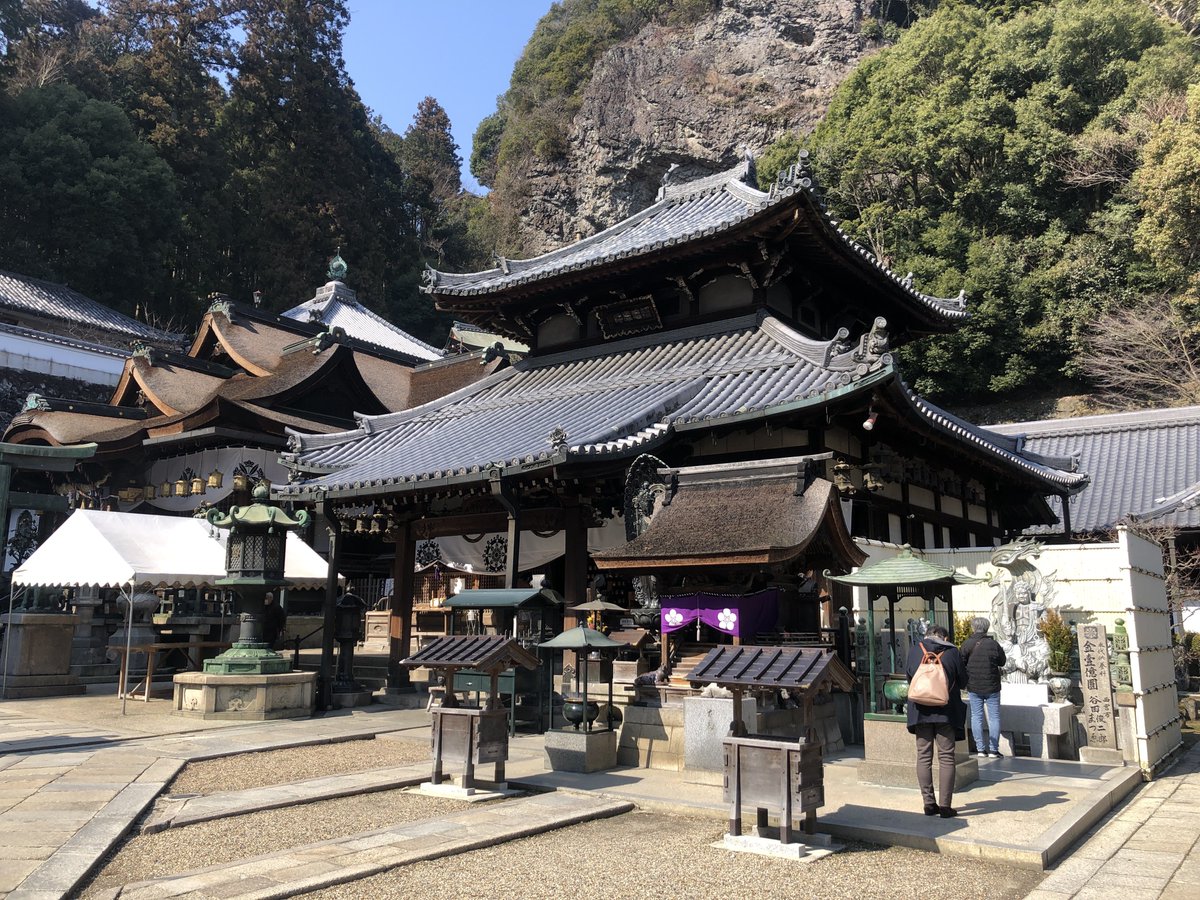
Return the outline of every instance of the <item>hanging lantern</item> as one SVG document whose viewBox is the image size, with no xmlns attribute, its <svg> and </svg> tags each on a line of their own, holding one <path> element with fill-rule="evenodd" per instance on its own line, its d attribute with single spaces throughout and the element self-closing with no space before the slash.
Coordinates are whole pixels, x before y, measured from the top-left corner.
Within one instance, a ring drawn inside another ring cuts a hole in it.
<svg viewBox="0 0 1200 900">
<path fill-rule="evenodd" d="M 244 492 L 249 490 L 249 479 L 247 475 L 243 473 L 235 473 L 233 480 L 233 490 L 236 492 Z"/>
<path fill-rule="evenodd" d="M 153 500 L 156 498 L 157 488 L 153 483 L 148 483 L 143 488 L 145 500 Z"/>
<path fill-rule="evenodd" d="M 223 473 L 216 469 L 214 469 L 212 473 L 209 474 L 207 481 L 208 488 L 215 489 L 220 489 L 223 485 Z"/>
<path fill-rule="evenodd" d="M 175 497 L 183 497 L 187 495 L 189 487 L 188 482 L 181 478 L 174 483 L 174 488 L 173 493 Z"/>
<path fill-rule="evenodd" d="M 164 498 L 170 497 L 172 492 L 172 484 L 168 481 L 165 480 L 159 487 L 158 492 L 159 497 Z"/>
<path fill-rule="evenodd" d="M 198 476 L 196 476 L 191 480 L 190 491 L 192 495 L 200 495 L 204 493 L 206 488 L 204 479 Z"/>
</svg>

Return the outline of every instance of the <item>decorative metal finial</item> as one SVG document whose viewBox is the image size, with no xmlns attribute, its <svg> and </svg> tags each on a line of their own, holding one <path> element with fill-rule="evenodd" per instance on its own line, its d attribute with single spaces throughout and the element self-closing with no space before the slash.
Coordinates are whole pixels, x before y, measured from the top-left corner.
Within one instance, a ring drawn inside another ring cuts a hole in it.
<svg viewBox="0 0 1200 900">
<path fill-rule="evenodd" d="M 329 279 L 335 281 L 343 281 L 348 270 L 347 263 L 340 257 L 340 245 L 334 257 L 330 260 L 327 272 Z"/>
</svg>

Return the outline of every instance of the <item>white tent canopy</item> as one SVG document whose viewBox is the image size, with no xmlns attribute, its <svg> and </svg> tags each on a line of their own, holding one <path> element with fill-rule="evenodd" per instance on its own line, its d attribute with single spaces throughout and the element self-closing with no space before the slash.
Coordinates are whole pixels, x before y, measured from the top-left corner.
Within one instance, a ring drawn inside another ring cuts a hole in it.
<svg viewBox="0 0 1200 900">
<path fill-rule="evenodd" d="M 152 588 L 209 586 L 226 577 L 224 540 L 228 533 L 217 528 L 214 536 L 208 523 L 200 519 L 78 509 L 13 573 L 13 587 L 123 587 Z M 293 532 L 287 534 L 285 578 L 297 588 L 320 588 L 326 584 L 328 564 Z"/>
</svg>

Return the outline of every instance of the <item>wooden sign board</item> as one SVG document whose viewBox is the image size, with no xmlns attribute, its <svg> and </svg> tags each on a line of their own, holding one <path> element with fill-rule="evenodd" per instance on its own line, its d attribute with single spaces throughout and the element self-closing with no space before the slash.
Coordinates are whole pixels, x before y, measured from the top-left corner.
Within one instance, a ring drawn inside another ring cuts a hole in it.
<svg viewBox="0 0 1200 900">
<path fill-rule="evenodd" d="M 1077 631 L 1083 700 L 1082 714 L 1089 746 L 1116 749 L 1117 745 L 1113 707 L 1113 699 L 1109 663 L 1108 643 L 1104 626 L 1097 624 L 1085 624 L 1078 627 Z"/>
</svg>

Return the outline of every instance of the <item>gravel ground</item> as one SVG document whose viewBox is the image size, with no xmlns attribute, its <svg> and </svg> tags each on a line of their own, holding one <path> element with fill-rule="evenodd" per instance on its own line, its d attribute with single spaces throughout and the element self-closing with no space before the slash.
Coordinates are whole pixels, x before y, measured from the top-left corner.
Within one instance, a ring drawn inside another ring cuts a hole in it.
<svg viewBox="0 0 1200 900">
<path fill-rule="evenodd" d="M 464 808 L 465 802 L 429 797 L 392 790 L 249 814 L 206 822 L 148 835 L 137 835 L 127 839 L 106 861 L 80 896 L 95 896 L 99 890 L 268 853 L 275 849 L 311 843 L 391 826 L 403 822 L 444 815 Z"/>
<path fill-rule="evenodd" d="M 502 896 L 552 900 L 598 893 L 617 898 L 664 897 L 713 898 L 750 894 L 759 898 L 790 897 L 913 900 L 930 895 L 952 895 L 956 900 L 1021 898 L 1041 880 L 1042 874 L 899 848 L 884 848 L 848 843 L 844 851 L 810 864 L 799 864 L 710 848 L 723 834 L 724 823 L 715 819 L 635 812 L 473 852 L 405 867 L 370 878 L 303 896 L 314 898 L 470 898 Z M 88 899 L 104 889 L 266 853 L 276 848 L 305 844 L 460 810 L 461 802 L 411 794 L 396 790 L 244 815 L 126 839 L 106 861 L 80 896 Z M 364 740 L 247 754 L 188 764 L 170 785 L 167 794 L 203 794 L 285 783 L 322 776 L 425 761 L 431 753 L 424 740 Z"/>
<path fill-rule="evenodd" d="M 429 760 L 431 755 L 427 734 L 424 730 L 418 740 L 368 739 L 260 752 L 189 763 L 167 787 L 166 794 L 207 794 L 267 786 L 326 776 L 415 763 Z"/>
<path fill-rule="evenodd" d="M 1023 897 L 1042 880 L 1043 874 L 900 848 L 884 848 L 848 843 L 845 850 L 806 865 L 709 847 L 725 830 L 720 821 L 637 811 L 477 851 L 403 867 L 380 875 L 301 896 L 315 900 L 386 900 L 390 898 L 440 898 L 519 897 L 523 900 L 560 900 L 564 897 L 602 896 L 606 898 L 721 898 L 743 896 L 758 898 L 854 898 L 858 900 L 915 900 L 928 897 L 953 897 L 957 900 L 1004 900 Z"/>
</svg>

